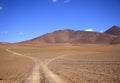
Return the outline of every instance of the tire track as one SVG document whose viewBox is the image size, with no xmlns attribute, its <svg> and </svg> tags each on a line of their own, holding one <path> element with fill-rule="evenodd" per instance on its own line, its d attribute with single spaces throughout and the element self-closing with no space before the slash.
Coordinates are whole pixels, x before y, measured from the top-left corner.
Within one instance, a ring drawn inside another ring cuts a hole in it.
<svg viewBox="0 0 120 83">
<path fill-rule="evenodd" d="M 59 57 L 63 57 L 64 56 L 59 56 L 51 59 L 45 60 L 44 61 L 37 59 L 39 58 L 33 58 L 35 57 L 28 56 L 15 52 L 8 49 L 6 49 L 6 51 L 16 55 L 28 58 L 33 60 L 35 64 L 33 69 L 31 73 L 28 77 L 24 82 L 25 83 L 65 83 L 59 76 L 55 74 L 51 71 L 49 69 L 47 66 L 48 66 L 48 64 L 56 59 L 61 58 Z"/>
<path fill-rule="evenodd" d="M 41 63 L 40 60 L 39 60 L 36 58 L 30 56 L 26 56 L 22 54 L 12 51 L 8 49 L 6 49 L 6 51 L 16 55 L 28 58 L 33 60 L 35 64 L 33 69 L 31 73 L 28 77 L 24 82 L 25 83 L 40 83 L 41 75 L 39 69 L 40 71 L 40 67 Z"/>
</svg>

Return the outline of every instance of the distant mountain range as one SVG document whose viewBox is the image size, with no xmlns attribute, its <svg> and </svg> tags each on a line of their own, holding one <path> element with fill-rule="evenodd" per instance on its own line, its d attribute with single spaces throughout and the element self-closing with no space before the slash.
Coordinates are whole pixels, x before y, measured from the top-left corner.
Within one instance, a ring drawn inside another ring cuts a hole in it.
<svg viewBox="0 0 120 83">
<path fill-rule="evenodd" d="M 5 42 L 0 42 L 0 46 L 2 44 L 9 44 L 11 43 Z"/>
<path fill-rule="evenodd" d="M 74 43 L 74 44 L 78 43 L 82 43 L 97 44 L 120 44 L 120 27 L 118 26 L 112 26 L 112 27 L 103 33 L 98 32 L 84 31 L 80 30 L 76 31 L 67 29 L 68 30 L 59 30 L 49 33 L 43 35 L 30 40 L 24 41 L 19 43 Z"/>
</svg>

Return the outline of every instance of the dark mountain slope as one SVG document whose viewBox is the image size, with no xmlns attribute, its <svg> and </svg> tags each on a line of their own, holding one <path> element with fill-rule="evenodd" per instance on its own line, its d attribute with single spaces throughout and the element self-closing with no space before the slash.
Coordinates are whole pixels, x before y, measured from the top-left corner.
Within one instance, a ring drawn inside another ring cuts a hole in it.
<svg viewBox="0 0 120 83">
<path fill-rule="evenodd" d="M 112 26 L 111 28 L 104 32 L 105 33 L 113 35 L 120 36 L 120 27 L 118 26 Z"/>
</svg>

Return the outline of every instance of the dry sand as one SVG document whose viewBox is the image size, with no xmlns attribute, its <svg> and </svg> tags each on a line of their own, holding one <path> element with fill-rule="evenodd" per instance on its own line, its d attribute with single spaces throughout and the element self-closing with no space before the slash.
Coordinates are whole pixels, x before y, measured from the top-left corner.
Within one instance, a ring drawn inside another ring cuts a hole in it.
<svg viewBox="0 0 120 83">
<path fill-rule="evenodd" d="M 23 83 L 40 83 L 44 81 L 44 82 L 48 81 L 46 82 L 53 83 L 64 83 L 64 82 L 61 78 L 56 75 L 51 71 L 47 68 L 47 65 L 51 62 L 57 58 L 58 58 L 60 57 L 56 57 L 52 59 L 48 60 L 42 61 L 36 58 L 30 56 L 26 56 L 22 54 L 12 51 L 8 49 L 5 50 L 13 54 L 20 56 L 25 57 L 29 59 L 32 59 L 34 61 L 35 65 L 31 73 L 27 79 L 23 81 L 25 82 Z M 40 68 L 42 70 L 40 73 Z"/>
<path fill-rule="evenodd" d="M 35 46 L 31 44 L 27 45 L 22 44 L 24 45 L 17 45 L 1 46 L 0 49 L 0 55 L 2 58 L 0 61 L 1 66 L 0 69 L 0 76 L 5 79 L 0 81 L 0 82 L 11 83 L 19 82 L 30 83 L 120 83 L 120 45 L 105 45 L 85 44 L 59 44 L 37 45 Z M 16 71 L 15 64 L 20 66 L 18 68 L 19 71 Z M 4 61 L 8 62 L 9 68 L 4 65 L 6 65 Z M 8 72 L 8 68 L 12 73 L 10 74 L 5 74 Z M 10 63 L 10 58 L 16 58 L 11 60 L 12 63 Z M 11 82 L 7 82 L 8 79 Z M 6 51 L 5 49 L 10 49 Z"/>
</svg>

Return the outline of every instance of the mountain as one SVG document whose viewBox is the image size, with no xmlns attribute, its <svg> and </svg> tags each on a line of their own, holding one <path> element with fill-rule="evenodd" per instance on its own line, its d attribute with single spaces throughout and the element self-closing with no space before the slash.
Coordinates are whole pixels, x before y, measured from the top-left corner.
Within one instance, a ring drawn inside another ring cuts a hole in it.
<svg viewBox="0 0 120 83">
<path fill-rule="evenodd" d="M 0 42 L 0 45 L 9 44 L 11 43 L 5 42 Z"/>
<path fill-rule="evenodd" d="M 114 38 L 111 42 L 111 44 L 120 44 L 120 36 L 116 38 Z"/>
<path fill-rule="evenodd" d="M 119 44 L 120 42 L 120 27 L 118 26 L 112 26 L 111 28 L 104 32 L 105 33 L 118 36 L 119 37 L 114 38 L 111 42 L 111 44 Z"/>
<path fill-rule="evenodd" d="M 111 28 L 104 32 L 105 33 L 113 35 L 120 36 L 120 27 L 118 26 L 112 26 Z"/>
<path fill-rule="evenodd" d="M 119 28 L 115 26 L 113 26 L 113 27 L 103 33 L 97 32 L 85 31 L 77 30 L 79 31 L 69 30 L 71 29 L 63 30 L 59 30 L 49 33 L 46 34 L 35 38 L 33 39 L 22 42 L 23 43 L 76 43 L 74 44 L 79 43 L 89 43 L 93 44 L 91 43 L 96 44 L 119 44 L 120 42 L 120 35 L 119 37 L 120 33 Z"/>
</svg>

